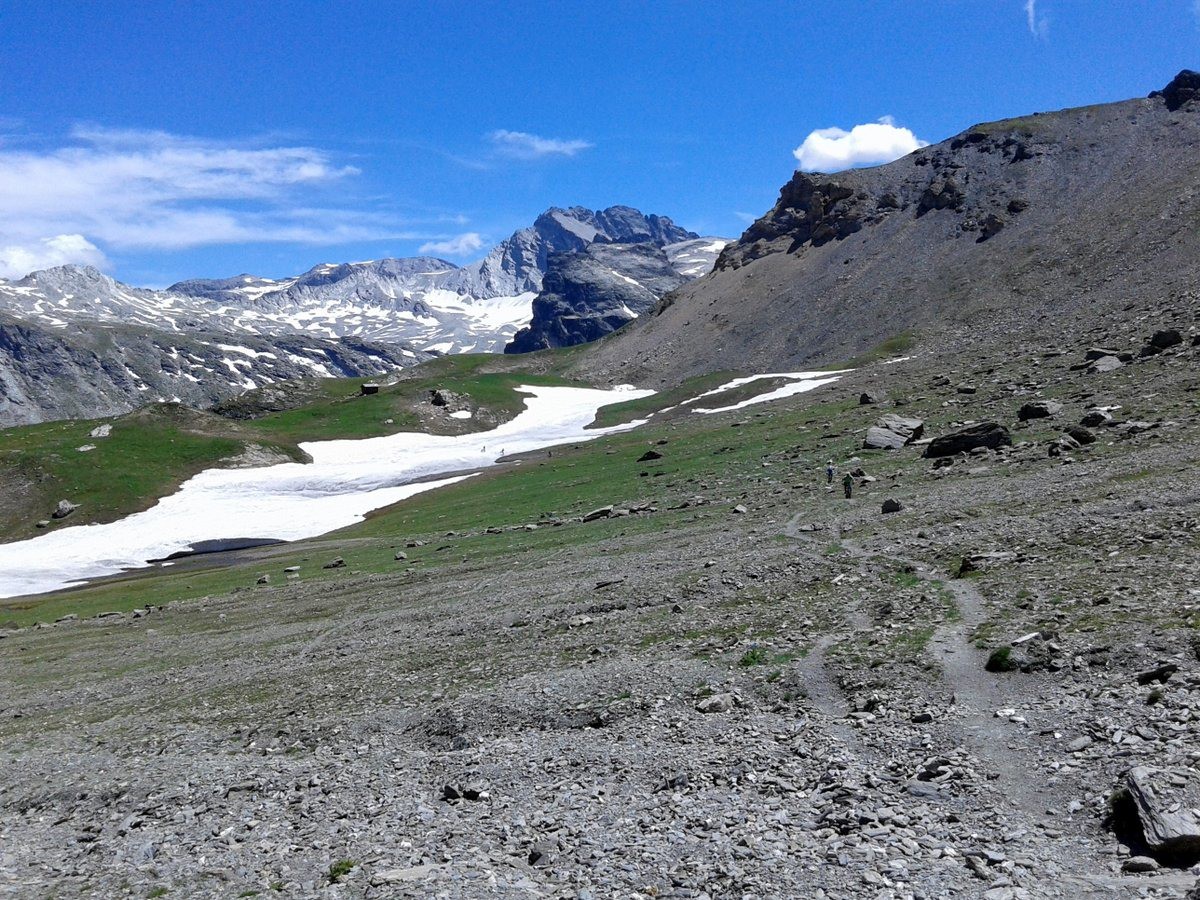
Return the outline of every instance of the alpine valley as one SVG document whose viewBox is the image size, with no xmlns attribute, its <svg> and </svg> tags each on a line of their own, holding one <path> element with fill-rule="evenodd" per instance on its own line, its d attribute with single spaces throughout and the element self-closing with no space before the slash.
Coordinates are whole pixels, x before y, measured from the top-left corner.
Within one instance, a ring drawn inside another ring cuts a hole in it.
<svg viewBox="0 0 1200 900">
<path fill-rule="evenodd" d="M 469 267 L 426 258 L 321 266 L 291 280 L 186 281 L 162 292 L 131 289 L 90 270 L 58 269 L 2 285 L 1 363 L 6 421 L 62 420 L 0 429 L 0 894 L 16 897 L 608 898 L 870 900 L 1200 900 L 1200 72 L 1165 70 L 1132 99 L 979 123 L 873 168 L 782 174 L 778 200 L 728 245 L 627 208 L 551 210 Z M 787 32 L 799 55 L 854 72 L 854 60 Z M 1058 22 L 1028 55 L 1048 59 L 1067 41 Z M 745 35 L 771 3 L 709 31 Z M 983 57 L 975 84 L 1021 77 Z M 1023 38 L 1041 21 L 1032 1 L 1011 28 Z M 559 162 L 581 142 L 539 141 Z M 764 56 L 749 67 L 756 80 L 786 61 Z"/>
</svg>

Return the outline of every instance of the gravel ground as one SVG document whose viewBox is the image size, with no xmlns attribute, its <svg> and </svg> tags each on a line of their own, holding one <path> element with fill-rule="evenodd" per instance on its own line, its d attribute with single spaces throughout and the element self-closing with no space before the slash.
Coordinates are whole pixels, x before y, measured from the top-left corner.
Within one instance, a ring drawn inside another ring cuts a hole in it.
<svg viewBox="0 0 1200 900">
<path fill-rule="evenodd" d="M 1156 862 L 1109 803 L 1131 766 L 1153 766 L 1194 787 L 1200 765 L 1200 553 L 1200 424 L 1190 305 L 1082 322 L 1053 345 L 1006 322 L 945 337 L 941 354 L 924 344 L 910 361 L 860 370 L 821 392 L 704 419 L 736 444 L 785 429 L 795 446 L 697 480 L 671 479 L 672 445 L 665 445 L 654 511 L 491 533 L 397 536 L 398 540 L 445 540 L 442 564 L 265 585 L 146 611 L 10 631 L 0 642 L 0 894 L 23 897 L 871 897 L 1183 897 L 1197 880 L 1187 861 Z M 1014 445 L 935 461 L 921 457 L 924 444 L 854 455 L 868 426 L 890 411 L 924 419 L 927 439 L 974 420 L 1004 423 Z M 1087 446 L 1058 440 L 1096 406 L 1120 406 Z M 1083 368 L 1091 345 L 1133 352 L 1130 363 L 1107 373 Z M 842 471 L 861 469 L 851 501 L 824 481 L 826 457 Z M 1156 328 L 1180 328 L 1182 343 L 1142 359 L 1136 355 Z M 1019 422 L 1017 409 L 1037 399 L 1063 403 L 1050 417 Z M 831 415 L 825 403 L 873 391 L 878 401 Z M 338 555 L 334 537 L 309 544 L 313 557 Z M 659 426 L 685 435 L 696 424 L 680 419 Z M 475 552 L 503 539 L 512 552 Z"/>
</svg>

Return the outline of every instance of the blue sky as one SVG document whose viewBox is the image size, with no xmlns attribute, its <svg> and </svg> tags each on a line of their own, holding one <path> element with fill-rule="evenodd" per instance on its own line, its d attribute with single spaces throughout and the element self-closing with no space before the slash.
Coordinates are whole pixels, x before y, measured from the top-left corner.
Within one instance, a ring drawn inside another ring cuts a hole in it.
<svg viewBox="0 0 1200 900">
<path fill-rule="evenodd" d="M 124 281 L 161 286 L 183 277 L 296 273 L 318 262 L 431 252 L 467 262 L 550 206 L 631 204 L 706 234 L 735 236 L 770 205 L 798 162 L 795 152 L 815 130 L 838 128 L 856 138 L 822 131 L 855 162 L 883 139 L 898 153 L 907 139 L 936 142 L 980 121 L 1054 108 L 1124 99 L 1162 87 L 1181 67 L 1200 68 L 1200 0 L 1113 3 L 1078 0 L 913 0 L 905 2 L 531 2 L 208 2 L 5 0 L 0 5 L 0 276 L 59 261 L 96 262 Z M 851 132 L 887 117 L 891 128 Z M 828 153 L 807 158 L 831 168 Z"/>
</svg>

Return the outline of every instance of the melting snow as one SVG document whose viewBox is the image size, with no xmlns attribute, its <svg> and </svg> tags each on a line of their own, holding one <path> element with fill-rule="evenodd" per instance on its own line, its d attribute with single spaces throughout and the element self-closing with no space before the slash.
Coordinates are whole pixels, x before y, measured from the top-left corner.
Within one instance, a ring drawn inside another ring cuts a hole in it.
<svg viewBox="0 0 1200 900">
<path fill-rule="evenodd" d="M 522 387 L 531 396 L 523 413 L 494 430 L 452 437 L 403 432 L 380 438 L 303 444 L 314 463 L 293 463 L 254 469 L 213 469 L 204 471 L 150 509 L 111 524 L 68 527 L 37 538 L 0 546 L 0 598 L 59 590 L 87 579 L 147 566 L 149 560 L 186 550 L 200 541 L 227 538 L 255 538 L 293 540 L 314 536 L 361 521 L 369 511 L 470 476 L 458 475 L 414 484 L 417 479 L 491 466 L 504 454 L 515 454 L 567 442 L 577 442 L 636 427 L 640 421 L 605 429 L 588 429 L 599 406 L 652 394 L 652 390 L 602 390 L 560 387 Z"/>
<path fill-rule="evenodd" d="M 690 405 L 703 398 L 722 393 L 731 389 L 762 380 L 788 379 L 793 382 L 762 394 L 757 395 L 734 404 L 715 408 L 695 408 L 693 412 L 707 414 L 737 410 L 748 406 L 783 398 L 806 392 L 839 379 L 841 372 L 797 372 L 795 373 L 770 373 L 738 378 L 686 401 L 679 405 Z"/>
<path fill-rule="evenodd" d="M 262 468 L 205 470 L 148 510 L 111 524 L 67 527 L 33 539 L 0 545 L 0 599 L 62 589 L 94 578 L 148 566 L 151 559 L 162 558 L 203 541 L 238 538 L 292 540 L 315 536 L 361 521 L 369 511 L 471 476 L 461 473 L 494 465 L 501 457 L 631 429 L 645 423 L 644 419 L 604 429 L 588 428 L 600 406 L 655 393 L 623 385 L 610 390 L 558 387 L 521 387 L 530 396 L 521 415 L 491 431 L 455 436 L 403 432 L 378 438 L 302 444 L 312 464 L 291 463 Z M 729 406 L 692 409 L 703 414 L 723 412 L 798 394 L 837 381 L 841 372 L 798 372 L 764 374 L 738 378 L 680 404 L 687 407 L 702 399 L 761 380 L 785 380 L 792 382 Z M 451 413 L 454 418 L 469 419 L 470 411 Z"/>
</svg>

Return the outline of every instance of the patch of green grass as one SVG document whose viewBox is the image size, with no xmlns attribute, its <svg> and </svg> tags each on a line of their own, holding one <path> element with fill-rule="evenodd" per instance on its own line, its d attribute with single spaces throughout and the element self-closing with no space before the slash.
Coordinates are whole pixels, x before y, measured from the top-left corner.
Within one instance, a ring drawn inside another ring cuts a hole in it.
<svg viewBox="0 0 1200 900">
<path fill-rule="evenodd" d="M 8 499 L 0 513 L 0 537 L 32 537 L 34 519 L 49 518 L 57 499 L 69 499 L 81 507 L 67 519 L 52 521 L 52 528 L 86 521 L 111 521 L 172 491 L 180 481 L 241 451 L 245 442 L 237 438 L 206 434 L 189 427 L 189 416 L 172 407 L 153 407 L 116 421 L 109 438 L 90 438 L 90 432 L 105 420 L 58 422 L 0 430 L 0 466 L 35 486 L 27 496 Z M 81 452 L 76 448 L 94 444 L 93 450 Z"/>
<path fill-rule="evenodd" d="M 155 898 L 163 897 L 169 893 L 169 889 L 164 886 L 156 886 L 147 893 L 146 896 L 147 900 L 152 900 Z"/>
<path fill-rule="evenodd" d="M 1007 646 L 997 648 L 990 653 L 984 668 L 990 672 L 1009 672 L 1017 669 L 1017 665 L 1011 658 L 1012 648 Z"/>
<path fill-rule="evenodd" d="M 845 364 L 844 368 L 861 368 L 888 359 L 903 355 L 915 346 L 917 338 L 916 331 L 904 331 L 883 341 L 870 350 L 854 357 Z"/>
<path fill-rule="evenodd" d="M 327 874 L 328 881 L 332 884 L 338 883 L 353 870 L 357 863 L 354 859 L 343 858 L 331 864 Z"/>
<path fill-rule="evenodd" d="M 921 577 L 914 572 L 902 571 L 895 572 L 891 578 L 892 583 L 901 588 L 913 588 L 922 583 Z"/>
<path fill-rule="evenodd" d="M 766 664 L 770 658 L 770 654 L 764 648 L 753 648 L 746 651 L 738 661 L 737 666 L 745 668 Z"/>
<path fill-rule="evenodd" d="M 604 428 L 624 424 L 686 401 L 731 380 L 734 376 L 728 372 L 718 372 L 712 374 L 690 378 L 675 387 L 649 396 L 608 405 L 600 408 L 591 427 Z"/>
</svg>

